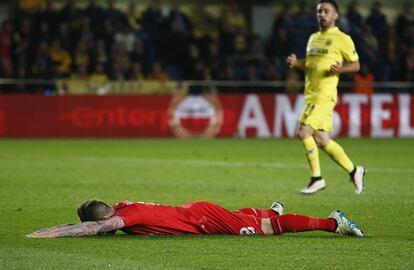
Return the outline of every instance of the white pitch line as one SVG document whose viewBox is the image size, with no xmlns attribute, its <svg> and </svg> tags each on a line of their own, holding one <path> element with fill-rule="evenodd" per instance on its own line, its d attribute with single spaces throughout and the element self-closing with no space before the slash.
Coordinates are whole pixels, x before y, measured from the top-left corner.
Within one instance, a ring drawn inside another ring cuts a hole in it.
<svg viewBox="0 0 414 270">
<path fill-rule="evenodd" d="M 248 168 L 256 168 L 279 169 L 292 169 L 309 170 L 309 168 L 305 161 L 301 163 L 261 162 L 253 161 L 224 161 L 196 159 L 163 159 L 135 157 L 113 157 L 91 156 L 66 156 L 55 159 L 63 161 L 64 159 L 66 164 L 68 160 L 84 160 L 86 165 L 89 162 L 109 162 L 107 161 L 118 163 L 137 163 L 145 165 L 167 165 L 192 166 L 217 167 Z M 414 174 L 414 168 L 371 167 L 367 167 L 368 172 L 395 173 L 405 173 Z M 20 159 L 27 158 L 35 160 L 44 159 L 49 159 L 51 156 L 33 155 L 28 154 L 24 155 L 19 154 Z M 332 171 L 336 171 L 343 170 L 338 166 L 326 166 L 322 169 Z M 10 156 L 10 154 L 6 154 L 5 156 Z M 0 156 L 2 156 L 1 152 Z"/>
<path fill-rule="evenodd" d="M 110 157 L 111 161 L 128 162 L 134 162 L 142 164 L 152 164 L 159 165 L 166 164 L 183 165 L 204 166 L 211 167 L 209 166 L 222 167 L 234 167 L 241 168 L 245 167 L 254 168 L 269 168 L 292 169 L 302 169 L 307 170 L 309 169 L 308 165 L 304 164 L 285 163 L 275 162 L 257 162 L 227 161 L 202 160 L 184 159 L 168 159 L 134 158 L 129 158 L 121 157 L 119 158 L 111 158 Z M 414 173 L 414 169 L 408 168 L 387 168 L 367 167 L 368 171 L 376 172 L 391 173 Z M 327 166 L 323 168 L 326 170 L 343 170 L 338 166 L 334 167 L 332 166 Z"/>
</svg>

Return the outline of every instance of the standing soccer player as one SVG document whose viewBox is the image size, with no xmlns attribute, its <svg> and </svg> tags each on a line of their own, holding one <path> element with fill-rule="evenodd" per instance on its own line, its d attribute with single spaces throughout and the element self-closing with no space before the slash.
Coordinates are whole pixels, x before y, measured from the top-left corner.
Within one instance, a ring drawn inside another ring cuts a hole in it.
<svg viewBox="0 0 414 270">
<path fill-rule="evenodd" d="M 318 147 L 324 151 L 343 168 L 348 172 L 355 187 L 356 194 L 362 193 L 364 186 L 365 167 L 355 166 L 340 145 L 330 138 L 329 133 L 333 128 L 333 111 L 337 101 L 337 87 L 340 74 L 357 72 L 360 68 L 359 59 L 352 39 L 347 35 L 339 30 L 335 25 L 339 15 L 337 3 L 333 0 L 319 0 L 317 7 L 317 15 L 320 31 L 312 34 L 307 43 L 305 59 L 298 59 L 294 53 L 287 57 L 288 68 L 297 68 L 305 71 L 305 106 L 299 120 L 297 135 L 302 142 L 311 171 L 311 180 L 307 187 L 300 190 L 304 194 L 312 194 L 325 188 L 326 184 L 321 174 Z"/>
</svg>

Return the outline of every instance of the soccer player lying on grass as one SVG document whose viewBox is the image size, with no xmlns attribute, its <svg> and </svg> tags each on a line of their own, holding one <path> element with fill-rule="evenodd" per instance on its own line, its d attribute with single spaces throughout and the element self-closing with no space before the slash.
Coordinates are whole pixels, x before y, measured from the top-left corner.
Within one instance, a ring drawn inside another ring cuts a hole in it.
<svg viewBox="0 0 414 270">
<path fill-rule="evenodd" d="M 87 236 L 112 233 L 119 229 L 128 234 L 140 234 L 145 235 L 160 234 L 165 235 L 198 234 L 265 235 L 280 235 L 284 233 L 310 231 L 318 230 L 352 236 L 363 237 L 362 232 L 357 224 L 346 219 L 343 213 L 337 210 L 331 213 L 327 219 L 314 218 L 295 214 L 283 214 L 283 204 L 274 201 L 270 209 L 243 208 L 236 211 L 230 211 L 216 204 L 209 202 L 191 202 L 181 206 L 170 206 L 151 203 L 123 201 L 111 206 L 102 201 L 94 199 L 83 202 L 77 210 L 81 223 L 75 224 L 66 224 L 39 230 L 26 236 L 34 238 L 76 236 Z"/>
</svg>

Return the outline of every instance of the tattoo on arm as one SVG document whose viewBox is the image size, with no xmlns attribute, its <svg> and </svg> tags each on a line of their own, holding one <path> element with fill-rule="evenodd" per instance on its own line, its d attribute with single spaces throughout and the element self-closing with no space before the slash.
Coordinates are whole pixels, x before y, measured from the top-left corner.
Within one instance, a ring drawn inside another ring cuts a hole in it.
<svg viewBox="0 0 414 270">
<path fill-rule="evenodd" d="M 81 236 L 86 236 L 97 235 L 97 234 L 116 230 L 121 228 L 125 225 L 121 218 L 113 216 L 113 217 L 104 220 L 98 221 L 84 222 L 76 224 L 66 224 L 39 230 L 25 236 L 35 238 L 42 238 L 63 237 L 72 236 L 70 237 Z"/>
</svg>

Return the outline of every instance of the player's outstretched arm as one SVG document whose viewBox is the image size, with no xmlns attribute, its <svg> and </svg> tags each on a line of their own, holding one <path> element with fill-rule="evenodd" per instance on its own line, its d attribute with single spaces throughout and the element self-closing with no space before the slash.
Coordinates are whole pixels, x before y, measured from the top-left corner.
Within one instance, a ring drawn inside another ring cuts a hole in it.
<svg viewBox="0 0 414 270">
<path fill-rule="evenodd" d="M 65 224 L 53 227 L 43 229 L 39 230 L 25 236 L 32 238 L 45 238 L 66 237 L 87 236 L 96 235 L 102 233 L 113 231 L 122 228 L 124 225 L 124 221 L 119 217 L 114 216 L 107 219 L 98 221 L 94 221 L 84 222 L 76 224 Z"/>
</svg>

